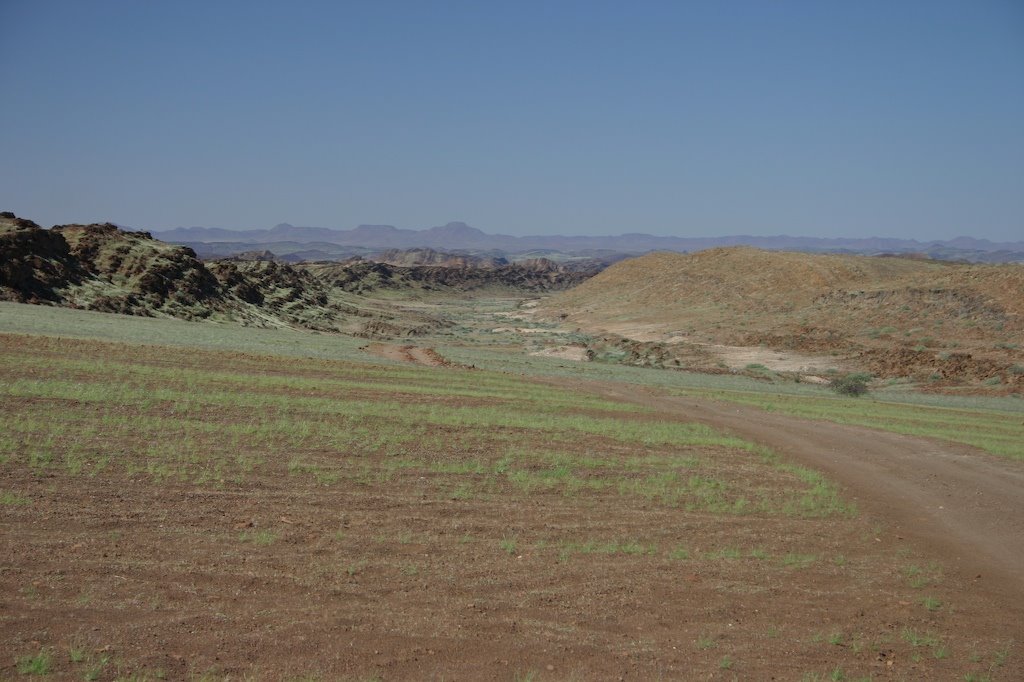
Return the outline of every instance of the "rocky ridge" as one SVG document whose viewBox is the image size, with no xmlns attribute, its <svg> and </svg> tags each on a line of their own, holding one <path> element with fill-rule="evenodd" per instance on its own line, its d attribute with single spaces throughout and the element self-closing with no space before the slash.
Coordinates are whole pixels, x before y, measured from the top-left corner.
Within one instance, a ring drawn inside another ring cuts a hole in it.
<svg viewBox="0 0 1024 682">
<path fill-rule="evenodd" d="M 0 217 L 0 300 L 44 304 L 141 316 L 166 316 L 189 320 L 213 319 L 263 327 L 296 327 L 326 331 L 348 331 L 359 327 L 371 313 L 344 299 L 306 271 L 269 259 L 202 262 L 190 248 L 163 243 L 145 232 L 127 232 L 111 224 L 65 225 L 46 230 L 32 222 L 4 212 Z"/>
<path fill-rule="evenodd" d="M 466 292 L 492 289 L 501 289 L 537 293 L 566 290 L 593 276 L 599 269 L 578 269 L 546 259 L 533 259 L 485 267 L 475 266 L 457 267 L 442 265 L 403 266 L 363 259 L 353 259 L 345 262 L 319 262 L 305 263 L 300 266 L 332 286 L 357 294 L 365 294 L 383 290 L 409 290 Z"/>
</svg>

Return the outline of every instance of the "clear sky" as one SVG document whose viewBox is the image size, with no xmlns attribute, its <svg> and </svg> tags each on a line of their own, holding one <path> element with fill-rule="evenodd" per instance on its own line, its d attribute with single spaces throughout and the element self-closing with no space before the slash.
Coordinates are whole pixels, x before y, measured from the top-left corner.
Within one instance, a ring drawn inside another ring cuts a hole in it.
<svg viewBox="0 0 1024 682">
<path fill-rule="evenodd" d="M 962 234 L 999 240 L 1024 239 L 1024 4 L 1021 0 L 695 1 L 650 2 L 446 0 L 305 2 L 0 0 L 0 207 L 43 223 L 107 221 L 153 230 L 184 226 L 263 228 L 279 223 L 347 228 L 366 222 L 421 228 L 459 219 L 493 234 L 598 234 L 633 232 L 686 236 L 727 234 L 947 238 Z"/>
</svg>

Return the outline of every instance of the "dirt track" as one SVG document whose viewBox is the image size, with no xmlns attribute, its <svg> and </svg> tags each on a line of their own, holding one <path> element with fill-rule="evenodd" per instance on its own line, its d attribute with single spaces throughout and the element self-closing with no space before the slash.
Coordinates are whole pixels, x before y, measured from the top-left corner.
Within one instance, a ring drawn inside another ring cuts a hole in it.
<svg viewBox="0 0 1024 682">
<path fill-rule="evenodd" d="M 397 361 L 432 367 L 449 367 L 453 365 L 431 348 L 424 348 L 411 345 L 400 346 L 392 344 L 376 343 L 364 347 L 367 351 L 376 355 Z"/>
<path fill-rule="evenodd" d="M 1002 598 L 1024 598 L 1024 466 L 966 446 L 857 427 L 805 420 L 738 405 L 664 396 L 642 389 L 620 385 L 579 382 L 579 388 L 615 399 L 638 403 L 727 430 L 772 448 L 801 463 L 821 471 L 845 488 L 847 496 L 857 502 L 859 508 L 887 526 L 885 530 L 936 555 L 966 578 L 975 580 L 979 588 Z"/>
</svg>

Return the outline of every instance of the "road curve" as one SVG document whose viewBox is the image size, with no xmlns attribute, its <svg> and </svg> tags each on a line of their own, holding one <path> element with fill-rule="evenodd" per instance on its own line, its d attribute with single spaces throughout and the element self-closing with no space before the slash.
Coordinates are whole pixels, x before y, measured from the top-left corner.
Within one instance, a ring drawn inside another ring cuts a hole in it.
<svg viewBox="0 0 1024 682">
<path fill-rule="evenodd" d="M 968 446 L 864 428 L 796 418 L 739 405 L 687 397 L 666 396 L 644 388 L 620 384 L 574 381 L 573 386 L 611 399 L 636 403 L 733 433 L 745 439 L 768 446 L 792 460 L 820 471 L 844 488 L 845 496 L 865 512 L 883 518 L 897 535 L 921 545 L 943 559 L 947 565 L 999 597 L 1024 597 L 1024 463 L 997 457 Z"/>
</svg>

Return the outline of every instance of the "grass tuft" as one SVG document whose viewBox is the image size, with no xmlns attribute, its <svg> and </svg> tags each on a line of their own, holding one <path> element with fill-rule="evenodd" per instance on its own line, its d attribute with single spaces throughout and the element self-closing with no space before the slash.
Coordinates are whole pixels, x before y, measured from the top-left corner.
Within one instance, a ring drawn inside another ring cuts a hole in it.
<svg viewBox="0 0 1024 682">
<path fill-rule="evenodd" d="M 34 655 L 26 655 L 17 659 L 16 664 L 17 672 L 23 675 L 48 675 L 52 668 L 52 657 L 47 651 L 41 651 Z"/>
</svg>

